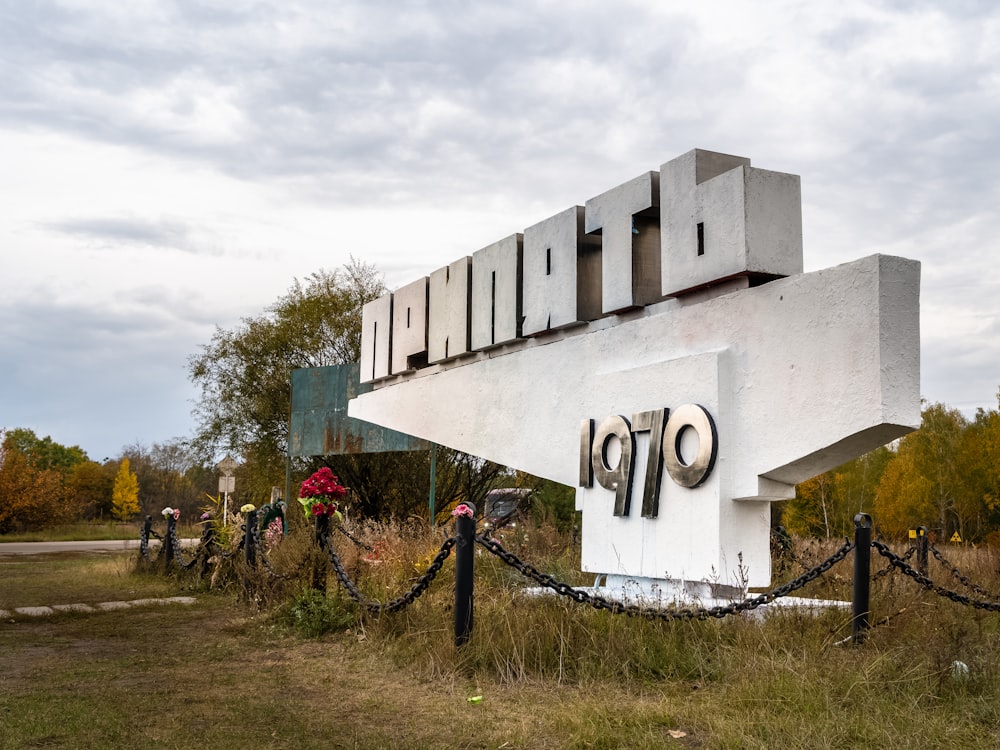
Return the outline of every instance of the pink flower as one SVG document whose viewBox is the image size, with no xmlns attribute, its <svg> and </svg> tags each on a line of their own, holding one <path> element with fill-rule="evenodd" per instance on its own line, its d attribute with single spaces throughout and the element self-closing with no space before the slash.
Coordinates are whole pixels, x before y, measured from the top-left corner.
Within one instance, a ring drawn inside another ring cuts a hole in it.
<svg viewBox="0 0 1000 750">
<path fill-rule="evenodd" d="M 464 503 L 460 503 L 451 513 L 451 515 L 456 517 L 460 516 L 464 516 L 470 518 L 474 518 L 474 513 L 471 507 Z"/>
<path fill-rule="evenodd" d="M 179 520 L 179 519 L 181 512 L 178 508 L 173 511 L 173 518 L 176 520 L 174 521 Z"/>
</svg>

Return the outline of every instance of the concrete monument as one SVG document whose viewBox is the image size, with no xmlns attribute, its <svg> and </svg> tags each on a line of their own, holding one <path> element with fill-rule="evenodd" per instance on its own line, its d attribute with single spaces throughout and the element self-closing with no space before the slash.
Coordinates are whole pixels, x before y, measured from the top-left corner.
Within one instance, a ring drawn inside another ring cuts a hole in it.
<svg viewBox="0 0 1000 750">
<path fill-rule="evenodd" d="M 831 269 L 803 274 L 800 186 L 798 176 L 753 168 L 749 159 L 695 149 L 643 175 L 472 254 L 365 306 L 361 379 L 374 389 L 350 402 L 350 415 L 576 487 L 578 509 L 583 511 L 582 568 L 608 577 L 608 585 L 663 598 L 770 584 L 769 502 L 794 496 L 794 485 L 886 443 L 919 426 L 919 263 L 877 254 Z"/>
</svg>

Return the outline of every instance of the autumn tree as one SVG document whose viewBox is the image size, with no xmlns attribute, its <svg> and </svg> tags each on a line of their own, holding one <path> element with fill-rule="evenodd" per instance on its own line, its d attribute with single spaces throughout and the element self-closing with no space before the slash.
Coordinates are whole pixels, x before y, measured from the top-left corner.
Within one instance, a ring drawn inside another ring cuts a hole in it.
<svg viewBox="0 0 1000 750">
<path fill-rule="evenodd" d="M 872 513 L 880 479 L 893 455 L 889 448 L 880 447 L 832 470 L 799 484 L 796 488 L 796 496 L 785 504 L 782 510 L 782 522 L 792 533 L 829 538 L 853 535 L 854 517 L 861 512 Z"/>
<path fill-rule="evenodd" d="M 120 463 L 119 468 L 114 480 L 112 498 L 112 514 L 121 521 L 126 521 L 140 512 L 139 497 L 139 485 L 137 475 L 130 470 L 130 463 L 128 457 L 123 457 Z"/>
<path fill-rule="evenodd" d="M 782 522 L 790 532 L 805 536 L 821 536 L 829 539 L 832 535 L 834 476 L 831 472 L 827 472 L 797 485 L 795 497 L 782 505 Z"/>
<path fill-rule="evenodd" d="M 876 505 L 877 521 L 886 535 L 901 537 L 910 529 L 923 525 L 945 540 L 957 531 L 962 539 L 972 541 L 984 538 L 1000 520 L 994 499 L 1000 488 L 997 460 L 1000 456 L 1000 415 L 995 411 L 980 410 L 972 423 L 956 410 L 936 403 L 924 407 L 920 429 L 903 437 L 880 483 Z"/>
<path fill-rule="evenodd" d="M 176 439 L 162 443 L 155 443 L 150 447 L 138 442 L 125 446 L 122 450 L 122 458 L 128 458 L 131 468 L 138 480 L 141 512 L 155 514 L 164 507 L 180 508 L 185 515 L 196 514 L 203 503 L 204 495 L 207 491 L 215 492 L 212 484 L 193 480 L 201 475 L 191 470 L 200 465 L 197 457 L 186 440 Z"/>
<path fill-rule="evenodd" d="M 111 514 L 113 488 L 116 471 L 116 463 L 109 461 L 103 464 L 88 460 L 75 465 L 66 480 L 66 493 L 76 507 L 81 517 L 85 519 L 102 519 Z"/>
<path fill-rule="evenodd" d="M 875 517 L 880 531 L 891 538 L 905 538 L 909 529 L 926 524 L 934 515 L 931 484 L 920 472 L 913 443 L 904 439 L 900 443 L 894 459 L 887 466 L 878 488 L 875 505 Z"/>
<path fill-rule="evenodd" d="M 995 409 L 987 410 L 980 408 L 964 433 L 958 468 L 968 489 L 968 502 L 976 502 L 978 511 L 973 521 L 976 538 L 982 538 L 993 532 L 994 537 L 1000 536 L 997 530 L 1000 526 L 1000 413 Z M 998 393 L 998 405 L 1000 405 L 1000 393 Z"/>
<path fill-rule="evenodd" d="M 0 534 L 44 528 L 68 520 L 72 517 L 72 508 L 66 504 L 61 475 L 56 469 L 39 470 L 32 465 L 28 457 L 12 441 L 4 440 L 0 453 Z"/>
<path fill-rule="evenodd" d="M 77 517 L 79 509 L 66 492 L 67 477 L 76 465 L 86 460 L 86 454 L 77 446 L 69 448 L 53 441 L 50 437 L 38 438 L 32 430 L 19 428 L 4 432 L 0 451 L 0 533 L 38 529 L 71 520 Z"/>
</svg>

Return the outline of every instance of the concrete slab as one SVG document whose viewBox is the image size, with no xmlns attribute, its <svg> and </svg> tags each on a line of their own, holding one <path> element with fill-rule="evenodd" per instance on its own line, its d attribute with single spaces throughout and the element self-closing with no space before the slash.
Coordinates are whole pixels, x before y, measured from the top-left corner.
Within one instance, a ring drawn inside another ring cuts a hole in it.
<svg viewBox="0 0 1000 750">
<path fill-rule="evenodd" d="M 51 615 L 55 612 L 52 608 L 45 606 L 38 607 L 25 607 L 15 608 L 14 613 L 33 617 Z"/>
<path fill-rule="evenodd" d="M 179 596 L 177 597 L 171 597 L 165 600 L 166 602 L 173 603 L 188 605 L 194 605 L 198 600 L 194 597 Z"/>
</svg>

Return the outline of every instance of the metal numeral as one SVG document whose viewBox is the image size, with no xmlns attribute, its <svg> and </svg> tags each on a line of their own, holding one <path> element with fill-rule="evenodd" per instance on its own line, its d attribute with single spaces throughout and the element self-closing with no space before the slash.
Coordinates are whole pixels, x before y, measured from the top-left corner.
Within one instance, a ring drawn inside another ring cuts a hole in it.
<svg viewBox="0 0 1000 750">
<path fill-rule="evenodd" d="M 614 516 L 629 515 L 634 471 L 635 433 L 649 432 L 649 450 L 644 480 L 641 516 L 647 518 L 656 518 L 659 510 L 660 487 L 664 467 L 674 483 L 686 488 L 696 488 L 705 482 L 713 470 L 718 450 L 718 437 L 714 420 L 706 409 L 700 405 L 686 404 L 672 411 L 664 408 L 635 413 L 631 422 L 622 415 L 607 416 L 596 428 L 593 419 L 582 419 L 580 437 L 579 486 L 592 487 L 594 480 L 604 488 L 615 492 Z M 682 451 L 682 439 L 692 429 L 698 437 L 698 448 L 691 461 L 685 461 Z M 609 450 L 612 440 L 618 440 L 621 454 L 613 467 L 609 461 Z"/>
</svg>

